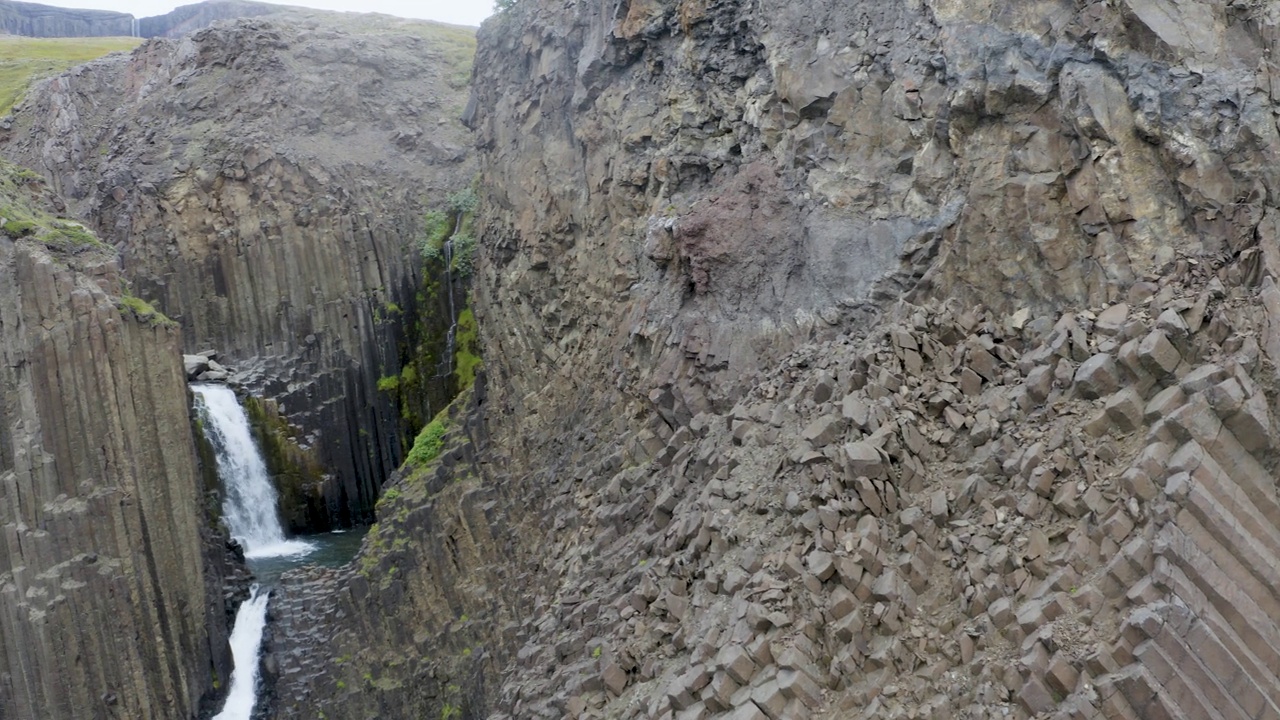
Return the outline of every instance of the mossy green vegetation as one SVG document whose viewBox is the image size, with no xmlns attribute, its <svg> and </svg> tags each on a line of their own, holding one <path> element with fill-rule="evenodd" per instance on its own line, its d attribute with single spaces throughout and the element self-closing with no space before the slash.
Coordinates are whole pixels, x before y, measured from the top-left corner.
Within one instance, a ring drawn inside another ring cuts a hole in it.
<svg viewBox="0 0 1280 720">
<path fill-rule="evenodd" d="M 245 411 L 269 472 L 279 493 L 282 516 L 291 531 L 297 532 L 309 528 L 325 528 L 328 516 L 322 489 L 326 474 L 324 466 L 312 451 L 301 446 L 297 439 L 302 434 L 299 429 L 291 425 L 272 400 L 248 396 L 244 402 Z"/>
<path fill-rule="evenodd" d="M 358 556 L 360 571 L 369 580 L 386 588 L 397 574 L 394 570 L 397 554 L 405 551 L 410 544 L 411 513 L 426 502 L 433 492 L 439 491 L 441 486 L 430 481 L 439 468 L 436 462 L 448 444 L 456 441 L 464 435 L 457 431 L 459 419 L 471 401 L 471 390 L 461 394 L 421 430 L 402 470 L 402 479 L 384 489 L 375 507 L 378 520 L 370 526 Z M 478 482 L 475 472 L 460 467 L 454 467 L 448 481 L 460 483 Z"/>
<path fill-rule="evenodd" d="M 388 504 L 393 502 L 399 498 L 401 494 L 398 488 L 392 487 L 383 493 L 376 503 L 375 509 L 380 511 Z"/>
<path fill-rule="evenodd" d="M 57 217 L 41 208 L 49 207 L 51 202 L 41 176 L 30 170 L 0 160 L 0 231 L 12 239 L 28 238 L 40 242 L 50 249 L 65 254 L 73 254 L 90 250 L 105 250 L 111 249 L 80 222 Z M 1 47 L 6 41 L 0 41 Z"/>
<path fill-rule="evenodd" d="M 476 238 L 469 232 L 461 232 L 454 237 L 451 269 L 456 277 L 463 280 L 468 279 L 472 276 L 474 269 L 474 258 L 477 245 Z"/>
<path fill-rule="evenodd" d="M 378 390 L 392 395 L 399 406 L 405 440 L 419 436 L 434 412 L 472 384 L 482 364 L 475 314 L 470 310 L 466 285 L 472 270 L 476 244 L 473 227 L 479 200 L 475 188 L 468 187 L 448 194 L 432 209 L 424 213 L 417 243 L 422 262 L 422 284 L 409 320 L 408 337 L 401 347 L 399 375 L 385 375 L 377 381 Z M 454 322 L 454 357 L 447 357 L 449 331 Z M 445 266 L 444 245 L 451 240 L 453 249 L 450 267 Z"/>
<path fill-rule="evenodd" d="M 118 299 L 119 307 L 123 310 L 128 309 L 139 320 L 156 325 L 169 326 L 174 326 L 178 324 L 156 309 L 147 300 L 134 296 L 128 288 L 124 288 Z"/>
<path fill-rule="evenodd" d="M 453 230 L 453 220 L 443 210 L 431 210 L 424 215 L 422 231 L 419 236 L 419 249 L 424 261 L 438 261 L 442 259 L 443 245 Z"/>
<path fill-rule="evenodd" d="M 419 236 L 419 248 L 424 261 L 428 266 L 444 262 L 444 244 L 452 239 L 452 252 L 450 270 L 460 279 L 469 278 L 472 273 L 476 242 L 474 231 L 474 219 L 478 204 L 478 196 L 474 188 L 467 187 L 446 195 L 444 208 L 431 209 L 424 215 L 422 231 Z"/>
<path fill-rule="evenodd" d="M 443 447 L 444 437 L 448 429 L 448 418 L 447 409 L 442 411 L 420 431 L 415 440 L 414 446 L 407 455 L 407 462 L 418 467 L 422 467 L 438 457 Z"/>
<path fill-rule="evenodd" d="M 0 40 L 0 116 L 9 113 L 21 100 L 30 86 L 38 80 L 55 75 L 78 65 L 114 52 L 131 50 L 141 43 L 142 39 L 120 37 L 96 38 L 32 38 L 4 35 Z"/>
<path fill-rule="evenodd" d="M 11 219 L 14 212 L 11 208 L 7 208 L 0 210 L 0 214 L 4 219 L 3 224 L 0 224 L 0 229 L 13 238 L 18 238 L 31 236 L 39 229 L 39 225 L 32 221 L 28 220 Z"/>
<path fill-rule="evenodd" d="M 459 314 L 455 339 L 455 376 L 459 390 L 465 390 L 474 384 L 477 372 L 482 366 L 483 362 L 479 352 L 478 326 L 472 309 L 469 305 Z"/>
</svg>

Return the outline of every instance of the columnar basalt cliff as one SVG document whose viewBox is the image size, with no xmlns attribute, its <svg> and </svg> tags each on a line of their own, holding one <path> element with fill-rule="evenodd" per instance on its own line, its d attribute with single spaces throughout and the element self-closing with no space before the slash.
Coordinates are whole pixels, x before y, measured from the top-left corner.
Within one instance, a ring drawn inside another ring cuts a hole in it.
<svg viewBox="0 0 1280 720">
<path fill-rule="evenodd" d="M 198 470 L 177 328 L 133 299 L 122 297 L 122 277 L 113 252 L 78 225 L 53 220 L 31 204 L 42 198 L 37 181 L 5 164 L 2 170 L 3 220 L 0 238 L 0 527 L 0 717 L 57 719 L 121 717 L 167 719 L 193 717 L 231 671 L 223 593 L 223 542 L 213 531 Z"/>
<path fill-rule="evenodd" d="M 208 26 L 220 20 L 256 17 L 281 13 L 289 13 L 297 9 L 283 5 L 255 2 L 248 0 L 219 0 L 215 2 L 201 2 L 180 6 L 166 14 L 142 18 L 137 21 L 138 36 L 147 38 L 158 37 L 177 38 Z"/>
<path fill-rule="evenodd" d="M 134 17 L 126 13 L 106 11 L 74 9 L 8 0 L 1 0 L 0 5 L 0 30 L 9 34 L 36 37 L 62 37 L 119 36 L 128 37 L 134 35 Z"/>
<path fill-rule="evenodd" d="M 0 32 L 31 37 L 163 37 L 176 38 L 208 26 L 217 21 L 271 15 L 286 15 L 295 21 L 305 15 L 315 15 L 311 11 L 278 4 L 254 2 L 250 0 L 214 0 L 179 6 L 169 13 L 139 19 L 127 13 L 67 8 L 9 0 L 0 0 Z"/>
<path fill-rule="evenodd" d="M 423 210 L 473 180 L 460 117 L 473 38 L 469 31 L 423 23 L 371 19 L 347 33 L 322 14 L 298 25 L 252 20 L 199 32 L 179 41 L 151 41 L 132 55 L 109 57 L 37 86 L 18 109 L 4 154 L 46 174 L 77 216 L 84 218 L 120 251 L 136 292 L 180 323 L 187 351 L 215 348 L 254 394 L 272 399 L 322 466 L 333 471 L 322 492 L 331 523 L 347 523 L 370 515 L 380 485 L 402 457 L 400 419 L 392 397 L 376 388 L 379 377 L 398 374 L 421 283 L 417 243 Z"/>
<path fill-rule="evenodd" d="M 1275 407 L 1280 397 L 1280 136 L 1274 111 L 1280 10 L 1263 1 L 871 0 L 517 0 L 482 29 L 466 112 L 439 41 L 378 20 L 349 35 L 326 23 L 239 22 L 95 63 L 43 85 L 19 111 L 4 152 L 36 168 L 120 251 L 135 291 L 173 316 L 188 347 L 215 346 L 266 403 L 260 423 L 292 422 L 337 475 L 325 492 L 335 507 L 367 512 L 401 450 L 395 411 L 375 383 L 398 372 L 418 274 L 412 243 L 424 205 L 471 180 L 457 111 L 479 148 L 479 255 L 473 292 L 486 361 L 473 387 L 430 423 L 375 505 L 378 522 L 352 566 L 287 574 L 274 601 L 269 667 L 273 716 L 524 718 L 1247 718 L 1280 717 L 1280 505 Z M 131 579 L 130 593 L 163 593 L 124 617 L 166 631 L 140 655 L 91 631 L 74 637 L 95 656 L 129 660 L 94 672 L 135 683 L 141 717 L 187 713 L 204 686 L 192 673 L 218 654 L 189 632 L 215 583 L 197 576 L 198 534 L 148 503 L 182 490 L 144 483 L 154 469 L 192 471 L 185 447 L 142 444 L 138 424 L 181 421 L 178 400 L 145 417 L 133 395 L 175 382 L 168 362 L 104 374 L 74 337 L 150 359 L 147 337 L 174 345 L 175 331 L 118 317 L 102 288 L 119 280 L 106 256 L 64 254 L 81 233 L 63 223 L 58 234 L 0 242 L 17 290 L 0 308 L 4 352 L 27 352 L 0 366 L 1 407 L 22 419 L 3 438 L 9 562 L 0 579 L 6 659 L 0 678 L 22 717 L 73 659 L 55 639 L 90 586 L 94 612 L 118 602 L 102 581 Z M 128 489 L 97 512 L 93 468 Z M 59 544 L 87 533 L 114 538 L 115 554 Z M 76 685 L 77 703 L 135 702 Z M 93 418 L 108 379 L 116 400 L 106 421 Z M 178 592 L 183 610 L 143 617 Z"/>
<path fill-rule="evenodd" d="M 371 636 L 378 642 L 332 667 L 295 667 L 282 678 L 283 697 L 332 697 L 358 709 L 522 718 L 1258 717 L 1275 715 L 1280 516 L 1274 479 L 1279 255 L 1275 222 L 1279 135 L 1272 110 L 1280 16 L 1263 2 L 773 2 L 621 0 L 561 4 L 521 1 L 482 28 L 468 119 L 481 152 L 481 257 L 475 290 L 489 376 L 482 462 L 438 465 L 458 481 L 384 503 L 365 555 L 368 584 L 352 580 L 278 649 Z M 465 578 L 463 593 L 422 591 L 446 578 Z M 368 610 L 358 621 L 338 610 L 343 601 Z"/>
</svg>

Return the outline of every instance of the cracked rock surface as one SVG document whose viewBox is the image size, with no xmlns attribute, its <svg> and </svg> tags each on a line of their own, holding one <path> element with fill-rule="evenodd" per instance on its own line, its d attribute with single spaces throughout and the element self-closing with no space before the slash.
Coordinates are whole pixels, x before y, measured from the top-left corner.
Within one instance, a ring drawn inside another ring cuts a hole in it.
<svg viewBox="0 0 1280 720">
<path fill-rule="evenodd" d="M 471 108 L 485 184 L 475 300 L 487 354 L 486 450 L 442 470 L 467 479 L 384 509 L 379 524 L 396 559 L 348 591 L 369 611 L 357 617 L 335 610 L 314 634 L 341 644 L 375 628 L 377 641 L 336 669 L 307 673 L 310 693 L 393 715 L 414 707 L 488 718 L 706 718 L 1269 717 L 1276 714 L 1277 501 L 1274 478 L 1277 327 L 1275 52 L 1279 18 L 1270 3 L 1124 0 L 1116 2 L 604 0 L 564 4 L 521 2 L 482 28 Z M 419 538 L 421 512 L 447 535 Z"/>
</svg>

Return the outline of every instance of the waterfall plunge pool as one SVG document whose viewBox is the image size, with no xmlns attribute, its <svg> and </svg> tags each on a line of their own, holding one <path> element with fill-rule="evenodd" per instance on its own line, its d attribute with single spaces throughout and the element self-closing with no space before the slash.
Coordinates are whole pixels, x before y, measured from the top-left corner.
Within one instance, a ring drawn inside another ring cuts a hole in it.
<svg viewBox="0 0 1280 720">
<path fill-rule="evenodd" d="M 308 565 L 314 565 L 337 568 L 344 565 L 355 557 L 368 527 L 358 527 L 347 530 L 340 530 L 322 534 L 303 536 L 302 540 L 309 544 L 312 549 L 306 555 L 280 556 L 250 558 L 246 556 L 247 565 L 254 575 L 257 582 L 266 587 L 275 587 L 281 575 L 286 571 Z"/>
</svg>

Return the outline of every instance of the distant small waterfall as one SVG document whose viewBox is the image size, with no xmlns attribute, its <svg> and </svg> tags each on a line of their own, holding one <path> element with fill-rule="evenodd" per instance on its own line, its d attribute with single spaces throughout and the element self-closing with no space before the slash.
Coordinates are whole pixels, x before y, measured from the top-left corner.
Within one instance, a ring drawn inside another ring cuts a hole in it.
<svg viewBox="0 0 1280 720">
<path fill-rule="evenodd" d="M 233 631 L 230 638 L 234 667 L 229 691 L 222 710 L 213 720 L 250 720 L 257 697 L 257 688 L 259 673 L 259 653 L 266 622 L 269 592 L 261 591 L 258 585 L 253 585 L 249 599 L 243 602 L 237 612 Z"/>
<path fill-rule="evenodd" d="M 453 368 L 457 327 L 457 315 L 455 305 L 452 271 L 453 261 L 453 246 L 454 240 L 461 228 L 461 218 L 458 219 L 456 232 L 443 245 L 445 264 L 445 283 L 449 306 L 450 322 L 446 337 L 446 350 L 438 376 L 447 377 L 452 374 Z"/>
<path fill-rule="evenodd" d="M 232 390 L 222 385 L 201 384 L 191 386 L 198 399 L 197 406 L 202 416 L 205 434 L 215 449 L 218 475 L 224 487 L 223 515 L 231 535 L 244 547 L 246 559 L 306 554 L 314 548 L 309 542 L 287 540 L 278 516 L 277 497 L 264 461 L 252 437 L 247 416 Z"/>
</svg>

